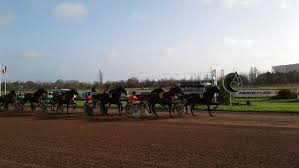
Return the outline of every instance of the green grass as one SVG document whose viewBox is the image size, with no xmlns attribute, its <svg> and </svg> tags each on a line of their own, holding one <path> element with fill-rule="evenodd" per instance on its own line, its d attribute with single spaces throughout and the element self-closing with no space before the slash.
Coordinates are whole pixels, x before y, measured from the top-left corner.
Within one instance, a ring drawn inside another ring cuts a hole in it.
<svg viewBox="0 0 299 168">
<path fill-rule="evenodd" d="M 216 111 L 240 112 L 278 112 L 285 113 L 283 112 L 292 113 L 299 113 L 299 101 L 294 99 L 289 99 L 285 100 L 279 99 L 272 100 L 268 98 L 236 98 L 232 101 L 235 102 L 239 102 L 240 105 L 231 105 L 233 106 L 225 105 L 219 105 L 219 106 Z M 76 101 L 77 105 L 77 108 L 83 108 L 84 106 L 84 101 Z M 196 107 L 195 111 L 202 110 L 207 110 L 206 106 L 197 106 Z M 165 111 L 164 107 L 158 106 L 157 105 L 157 109 L 160 111 Z M 250 100 L 250 105 L 246 105 L 246 101 Z M 112 108 L 116 108 L 118 106 L 114 105 L 111 105 Z M 125 107 L 127 103 L 123 102 L 123 107 Z M 27 107 L 30 107 L 30 104 L 26 104 Z"/>
<path fill-rule="evenodd" d="M 268 98 L 253 98 L 247 99 L 249 98 L 240 98 L 238 99 L 234 99 L 234 103 L 238 101 L 240 105 L 235 105 L 231 106 L 227 105 L 219 105 L 217 111 L 241 112 L 294 112 L 299 113 L 299 101 L 294 99 L 290 99 L 284 100 L 280 99 L 276 100 L 271 100 Z M 84 105 L 84 101 L 76 101 L 77 105 L 77 108 L 82 108 Z M 207 110 L 206 106 L 196 106 L 196 110 Z M 165 110 L 162 106 L 157 106 L 158 110 Z M 245 105 L 247 100 L 251 101 L 250 102 L 250 105 Z M 116 105 L 112 105 L 111 107 L 116 109 Z M 126 105 L 123 101 L 123 108 Z"/>
<path fill-rule="evenodd" d="M 217 109 L 217 111 L 223 111 L 242 112 L 295 112 L 299 112 L 299 101 L 295 100 L 296 99 L 280 100 L 282 99 L 276 100 L 271 100 L 268 98 L 252 98 L 250 99 L 237 99 L 238 100 L 240 105 L 231 105 L 233 106 L 225 105 L 220 105 Z M 246 100 L 250 100 L 250 105 L 246 105 Z"/>
<path fill-rule="evenodd" d="M 297 90 L 295 89 L 299 88 L 299 84 L 280 84 L 282 85 L 276 84 L 278 85 L 268 85 L 252 86 L 244 86 L 241 88 L 242 90 L 251 89 L 266 90 L 277 90 L 286 89 Z"/>
</svg>

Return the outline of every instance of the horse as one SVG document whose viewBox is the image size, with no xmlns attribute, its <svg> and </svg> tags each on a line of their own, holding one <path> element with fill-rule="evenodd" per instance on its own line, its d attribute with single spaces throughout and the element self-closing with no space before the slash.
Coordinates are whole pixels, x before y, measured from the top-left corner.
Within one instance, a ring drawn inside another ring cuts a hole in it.
<svg viewBox="0 0 299 168">
<path fill-rule="evenodd" d="M 156 96 L 160 96 L 160 98 L 162 94 L 166 92 L 160 87 L 157 88 L 153 90 L 148 94 L 145 94 L 143 93 L 135 96 L 137 97 L 139 101 L 144 102 L 150 102 L 151 98 Z M 153 112 L 148 103 L 146 106 L 146 107 L 149 111 L 149 113 L 152 113 Z M 155 116 L 157 116 L 157 115 L 154 111 Z"/>
<path fill-rule="evenodd" d="M 168 106 L 168 110 L 169 112 L 170 118 L 172 118 L 172 114 L 171 113 L 173 109 L 172 107 L 174 103 L 174 98 L 177 97 L 182 97 L 184 94 L 182 90 L 177 86 L 170 88 L 170 90 L 166 92 L 163 91 L 163 89 L 156 90 L 159 92 L 152 92 L 154 93 L 150 94 L 149 105 L 151 111 L 157 116 L 155 109 L 156 104 L 159 104 L 165 107 L 166 106 Z"/>
<path fill-rule="evenodd" d="M 36 92 L 32 93 L 27 93 L 25 94 L 23 99 L 21 100 L 20 101 L 21 107 L 21 111 L 23 111 L 24 105 L 25 103 L 29 101 L 31 104 L 31 109 L 33 113 L 35 110 L 35 103 L 40 107 L 42 100 L 46 99 L 47 97 L 48 92 L 44 89 L 43 88 L 39 88 Z"/>
<path fill-rule="evenodd" d="M 215 104 L 218 105 L 218 104 L 213 102 L 213 101 L 215 94 L 219 94 L 220 93 L 220 89 L 216 86 L 208 86 L 206 89 L 206 93 L 205 91 L 202 95 L 195 93 L 188 94 L 184 96 L 185 102 L 186 115 L 188 115 L 188 106 L 191 106 L 191 108 L 190 110 L 192 115 L 195 116 L 193 112 L 193 110 L 196 104 L 198 104 L 207 105 L 208 109 L 208 114 L 209 112 L 210 117 L 214 117 L 210 110 L 210 106 Z"/>
<path fill-rule="evenodd" d="M 98 102 L 100 106 L 100 110 L 103 114 L 108 115 L 106 107 L 106 104 L 110 103 L 108 102 L 109 100 L 108 101 L 109 97 L 109 94 L 105 92 L 103 93 L 96 94 L 92 96 L 94 101 L 93 102 L 93 106 L 91 107 L 95 108 Z"/>
<path fill-rule="evenodd" d="M 123 109 L 121 101 L 121 95 L 123 94 L 127 95 L 127 91 L 121 86 L 119 86 L 113 89 L 108 92 L 108 97 L 106 97 L 104 101 L 108 103 L 109 104 L 106 110 L 106 113 L 108 113 L 108 110 L 112 103 L 113 104 L 114 104 L 118 106 L 119 116 L 121 115 L 121 112 Z"/>
<path fill-rule="evenodd" d="M 2 105 L 3 107 L 4 105 L 4 109 L 7 110 L 8 110 L 9 106 L 10 103 L 12 106 L 16 103 L 16 99 L 17 93 L 15 90 L 11 90 L 10 93 L 9 93 L 6 95 L 4 95 L 0 96 L 0 109 Z"/>
<path fill-rule="evenodd" d="M 57 104 L 56 112 L 58 112 L 59 108 L 62 110 L 64 104 L 68 105 L 67 106 L 67 115 L 68 113 L 69 105 L 74 105 L 73 110 L 75 110 L 76 106 L 76 102 L 75 104 L 74 99 L 75 95 L 78 95 L 78 92 L 74 89 L 72 89 L 70 90 L 60 94 L 55 94 L 53 95 L 52 106 L 52 110 L 53 112 L 56 104 Z"/>
<path fill-rule="evenodd" d="M 136 95 L 139 101 L 148 101 L 151 99 L 149 98 L 156 94 L 159 94 L 157 95 L 162 94 L 166 92 L 160 87 L 158 88 L 157 88 L 153 90 L 148 94 L 143 94 L 145 93 L 137 95 Z"/>
</svg>

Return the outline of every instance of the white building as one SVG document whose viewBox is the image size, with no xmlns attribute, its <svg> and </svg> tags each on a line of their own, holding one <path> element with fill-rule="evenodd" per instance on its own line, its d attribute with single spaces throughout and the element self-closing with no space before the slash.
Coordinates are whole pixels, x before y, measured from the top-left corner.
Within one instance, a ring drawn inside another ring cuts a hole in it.
<svg viewBox="0 0 299 168">
<path fill-rule="evenodd" d="M 273 72 L 286 73 L 294 71 L 299 72 L 299 63 L 295 64 L 283 65 L 273 66 L 272 65 L 272 70 Z"/>
</svg>

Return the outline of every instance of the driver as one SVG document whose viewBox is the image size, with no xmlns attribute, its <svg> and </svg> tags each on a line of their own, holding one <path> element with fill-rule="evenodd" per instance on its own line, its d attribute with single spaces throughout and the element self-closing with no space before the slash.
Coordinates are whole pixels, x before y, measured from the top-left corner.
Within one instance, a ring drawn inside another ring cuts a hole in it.
<svg viewBox="0 0 299 168">
<path fill-rule="evenodd" d="M 93 102 L 93 98 L 91 93 L 88 93 L 87 98 L 86 96 L 86 101 L 88 104 L 92 104 Z"/>
<path fill-rule="evenodd" d="M 137 92 L 133 91 L 131 96 L 129 98 L 129 103 L 133 105 L 138 103 L 138 97 L 137 99 L 136 93 Z"/>
</svg>

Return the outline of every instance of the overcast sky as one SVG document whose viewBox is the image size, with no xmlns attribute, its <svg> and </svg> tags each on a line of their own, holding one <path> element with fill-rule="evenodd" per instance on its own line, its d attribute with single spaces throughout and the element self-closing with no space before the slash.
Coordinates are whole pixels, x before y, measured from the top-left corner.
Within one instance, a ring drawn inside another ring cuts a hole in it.
<svg viewBox="0 0 299 168">
<path fill-rule="evenodd" d="M 74 1 L 68 0 L 0 0 L 0 63 L 8 66 L 8 80 L 19 80 L 54 81 L 58 79 L 88 81 L 97 80 L 97 72 L 99 68 L 104 72 L 104 80 L 120 80 L 135 76 L 141 79 L 150 78 L 189 78 L 191 74 L 199 72 L 204 73 L 208 72 L 210 68 L 224 69 L 226 73 L 236 70 L 240 72 L 248 72 L 251 66 L 255 66 L 262 71 L 271 70 L 272 65 L 299 63 L 299 1 L 295 0 L 95 0 Z"/>
</svg>

